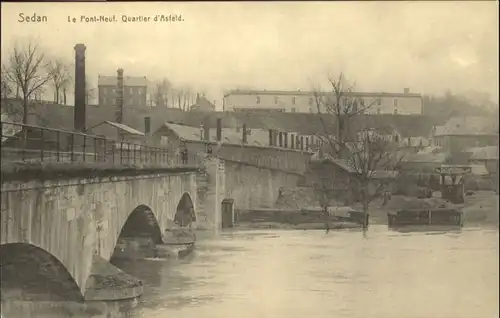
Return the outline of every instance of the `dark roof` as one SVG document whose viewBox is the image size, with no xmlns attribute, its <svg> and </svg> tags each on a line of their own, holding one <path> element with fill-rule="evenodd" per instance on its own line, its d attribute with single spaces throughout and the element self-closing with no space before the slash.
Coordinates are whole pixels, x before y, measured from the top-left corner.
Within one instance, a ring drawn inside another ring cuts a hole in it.
<svg viewBox="0 0 500 318">
<path fill-rule="evenodd" d="M 203 97 L 198 97 L 196 103 L 189 108 L 192 110 L 200 110 L 211 111 L 215 110 L 215 105 L 202 96 Z"/>
<path fill-rule="evenodd" d="M 106 124 L 114 127 L 128 134 L 133 135 L 141 136 L 145 136 L 146 135 L 142 132 L 123 124 L 110 121 L 103 121 L 103 122 L 88 129 L 88 130 L 92 130 L 94 128 L 99 126 L 103 124 Z"/>
<path fill-rule="evenodd" d="M 499 158 L 499 148 L 496 146 L 487 146 L 485 147 L 473 147 L 465 150 L 465 152 L 467 152 L 471 153 L 469 160 L 498 160 Z"/>
<path fill-rule="evenodd" d="M 187 141 L 201 141 L 203 137 L 203 131 L 198 127 L 194 127 L 167 122 L 163 125 L 172 131 L 180 138 Z M 265 147 L 269 145 L 268 140 L 268 130 L 251 129 L 250 133 L 247 137 L 247 141 L 246 145 L 253 146 Z M 241 145 L 243 140 L 242 131 L 238 132 L 234 129 L 228 128 L 222 128 L 222 142 L 228 144 L 234 144 Z M 211 127 L 210 132 L 210 141 L 217 142 L 216 129 Z"/>
<path fill-rule="evenodd" d="M 448 120 L 445 125 L 435 127 L 434 136 L 448 136 L 455 135 L 453 136 L 464 135 L 494 135 L 498 134 L 498 118 L 478 117 L 453 117 Z"/>
<path fill-rule="evenodd" d="M 124 124 L 140 131 L 144 131 L 144 117 L 148 116 L 151 120 L 151 131 L 155 131 L 168 121 L 181 123 L 188 126 L 199 127 L 203 124 L 207 124 L 211 127 L 215 127 L 217 118 L 222 118 L 222 128 L 231 128 L 242 127 L 245 123 L 247 128 L 267 130 L 272 129 L 284 132 L 294 132 L 304 134 L 324 134 L 321 118 L 327 127 L 327 131 L 331 133 L 335 132 L 335 117 L 327 115 L 290 113 L 211 112 L 198 111 L 194 112 L 186 112 L 176 108 L 152 107 L 128 107 L 124 107 Z M 420 115 L 409 116 L 401 115 L 359 115 L 354 119 L 351 130 L 355 132 L 365 128 L 371 128 L 394 127 L 403 138 L 421 136 L 428 136 L 433 127 L 439 123 L 426 116 Z M 73 106 L 67 106 L 47 103 L 43 104 L 38 103 L 33 107 L 40 115 L 37 122 L 32 124 L 51 128 L 73 130 Z M 91 127 L 105 121 L 115 121 L 116 107 L 109 105 L 88 105 L 86 112 L 86 126 Z M 20 104 L 19 100 L 13 102 Z"/>
</svg>

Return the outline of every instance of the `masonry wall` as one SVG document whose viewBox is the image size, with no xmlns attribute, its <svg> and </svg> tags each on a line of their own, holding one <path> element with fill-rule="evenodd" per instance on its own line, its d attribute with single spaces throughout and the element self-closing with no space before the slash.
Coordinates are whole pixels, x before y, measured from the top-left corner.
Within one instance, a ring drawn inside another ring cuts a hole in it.
<svg viewBox="0 0 500 318">
<path fill-rule="evenodd" d="M 172 225 L 178 203 L 184 193 L 189 192 L 196 212 L 196 181 L 194 173 L 162 173 L 150 175 L 110 177 L 97 177 L 82 179 L 48 180 L 36 180 L 29 182 L 3 181 L 1 191 L 1 221 L 0 244 L 15 243 L 25 243 L 39 247 L 56 257 L 66 268 L 75 280 L 83 295 L 86 281 L 91 269 L 92 255 L 96 254 L 107 260 L 111 257 L 117 240 L 122 228 L 131 212 L 140 205 L 148 206 L 155 215 L 162 231 Z"/>
<path fill-rule="evenodd" d="M 247 165 L 236 162 L 225 160 L 224 168 L 225 176 L 225 189 L 226 197 L 235 199 L 235 209 L 244 210 L 246 209 L 272 207 L 276 204 L 280 187 L 289 188 L 296 187 L 298 182 L 302 179 L 301 175 L 288 173 L 278 170 L 268 169 L 251 165 Z"/>
<path fill-rule="evenodd" d="M 244 164 L 256 165 L 264 168 L 275 169 L 299 173 L 306 171 L 309 163 L 310 153 L 299 151 L 293 151 L 270 147 L 257 147 L 237 145 L 227 144 L 223 144 L 218 150 L 216 144 L 211 144 L 213 155 L 216 155 L 225 160 L 240 162 Z M 206 144 L 197 142 L 191 142 L 187 144 L 189 153 L 201 160 L 204 156 L 206 149 Z"/>
<path fill-rule="evenodd" d="M 300 173 L 306 172 L 308 166 L 311 153 L 303 151 L 273 147 L 263 147 L 244 145 L 240 145 L 224 143 L 219 145 L 211 141 L 210 145 L 213 154 L 225 160 L 235 161 L 274 169 L 278 169 Z M 153 134 L 152 139 L 155 144 L 164 147 L 174 150 L 182 146 L 182 144 L 177 136 L 167 129 L 157 131 Z M 186 145 L 190 159 L 197 160 L 200 164 L 204 159 L 208 144 L 202 141 L 187 141 Z"/>
<path fill-rule="evenodd" d="M 274 169 L 278 169 L 300 173 L 306 172 L 311 154 L 303 151 L 293 151 L 270 147 L 258 147 L 231 145 L 223 145 L 220 151 L 220 157 L 226 160 L 242 162 L 263 167 Z"/>
</svg>

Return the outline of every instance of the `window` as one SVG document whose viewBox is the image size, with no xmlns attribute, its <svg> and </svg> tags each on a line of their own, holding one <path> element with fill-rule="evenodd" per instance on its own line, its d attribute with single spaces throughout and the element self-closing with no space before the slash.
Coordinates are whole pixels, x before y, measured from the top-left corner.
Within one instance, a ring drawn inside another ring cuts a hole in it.
<svg viewBox="0 0 500 318">
<path fill-rule="evenodd" d="M 169 140 L 168 136 L 161 136 L 160 141 L 161 145 L 168 145 L 169 141 Z"/>
<path fill-rule="evenodd" d="M 259 104 L 260 104 L 260 96 L 257 96 L 256 99 L 256 103 Z"/>
<path fill-rule="evenodd" d="M 398 99 L 394 98 L 393 103 L 393 104 L 396 108 L 398 105 Z"/>
<path fill-rule="evenodd" d="M 295 105 L 296 103 L 296 98 L 294 97 L 292 97 L 292 104 Z"/>
<path fill-rule="evenodd" d="M 364 106 L 365 105 L 364 101 L 365 100 L 360 98 L 359 101 L 361 106 Z"/>
<path fill-rule="evenodd" d="M 278 104 L 278 98 L 276 95 L 274 98 L 274 104 Z"/>
<path fill-rule="evenodd" d="M 291 108 L 291 112 L 295 113 L 296 112 L 296 108 Z"/>
<path fill-rule="evenodd" d="M 376 100 L 377 104 L 377 105 L 381 105 L 381 99 L 380 98 Z"/>
<path fill-rule="evenodd" d="M 313 103 L 313 98 L 309 98 L 309 105 L 312 105 Z"/>
</svg>

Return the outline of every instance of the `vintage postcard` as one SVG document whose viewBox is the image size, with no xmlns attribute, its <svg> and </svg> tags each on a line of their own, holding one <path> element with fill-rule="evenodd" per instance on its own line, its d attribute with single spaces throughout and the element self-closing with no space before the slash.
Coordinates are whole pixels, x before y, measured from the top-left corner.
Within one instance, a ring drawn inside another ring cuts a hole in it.
<svg viewBox="0 0 500 318">
<path fill-rule="evenodd" d="M 499 306 L 499 217 L 498 202 L 499 82 L 498 3 L 491 1 L 406 2 L 340 1 L 336 2 L 90 2 L 1 3 L 1 209 L 0 220 L 1 316 L 7 318 L 100 317 L 265 318 L 498 318 Z"/>
</svg>

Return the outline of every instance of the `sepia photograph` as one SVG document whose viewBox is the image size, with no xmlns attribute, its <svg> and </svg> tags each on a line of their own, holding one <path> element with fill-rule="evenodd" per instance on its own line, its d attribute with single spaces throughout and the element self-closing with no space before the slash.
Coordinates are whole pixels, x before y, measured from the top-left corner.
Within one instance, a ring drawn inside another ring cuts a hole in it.
<svg viewBox="0 0 500 318">
<path fill-rule="evenodd" d="M 61 2 L 1 3 L 1 111 L 0 318 L 203 318 L 499 318 L 499 5 L 494 1 L 168 2 Z"/>
</svg>

